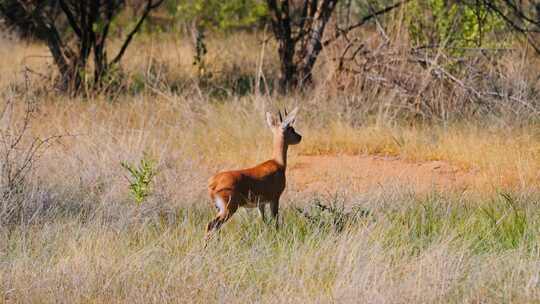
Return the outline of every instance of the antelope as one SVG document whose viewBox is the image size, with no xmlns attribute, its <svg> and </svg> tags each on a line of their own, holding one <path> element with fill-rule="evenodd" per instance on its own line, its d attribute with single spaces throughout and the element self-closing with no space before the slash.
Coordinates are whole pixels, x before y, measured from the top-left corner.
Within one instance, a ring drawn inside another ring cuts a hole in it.
<svg viewBox="0 0 540 304">
<path fill-rule="evenodd" d="M 285 174 L 287 163 L 287 152 L 289 145 L 295 145 L 301 142 L 302 136 L 296 132 L 293 126 L 298 111 L 298 107 L 288 114 L 286 110 L 284 119 L 278 110 L 279 121 L 270 113 L 266 112 L 266 121 L 273 134 L 273 150 L 272 159 L 250 168 L 239 170 L 220 172 L 209 179 L 208 190 L 211 199 L 218 211 L 217 216 L 207 224 L 205 240 L 208 240 L 213 231 L 217 231 L 236 212 L 239 207 L 252 208 L 258 207 L 262 220 L 266 223 L 265 206 L 269 204 L 272 217 L 275 222 L 276 228 L 278 228 L 278 221 L 279 199 L 285 188 L 286 184 Z"/>
</svg>

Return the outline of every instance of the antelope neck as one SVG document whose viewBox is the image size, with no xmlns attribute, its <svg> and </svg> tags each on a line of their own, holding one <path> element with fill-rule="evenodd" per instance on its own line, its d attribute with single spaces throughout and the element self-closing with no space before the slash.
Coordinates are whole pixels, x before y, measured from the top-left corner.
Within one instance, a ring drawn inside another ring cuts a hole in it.
<svg viewBox="0 0 540 304">
<path fill-rule="evenodd" d="M 284 136 L 280 134 L 278 135 L 274 135 L 273 146 L 273 153 L 272 155 L 274 160 L 280 165 L 284 167 L 284 169 L 286 168 L 287 156 L 288 145 L 285 142 Z"/>
</svg>

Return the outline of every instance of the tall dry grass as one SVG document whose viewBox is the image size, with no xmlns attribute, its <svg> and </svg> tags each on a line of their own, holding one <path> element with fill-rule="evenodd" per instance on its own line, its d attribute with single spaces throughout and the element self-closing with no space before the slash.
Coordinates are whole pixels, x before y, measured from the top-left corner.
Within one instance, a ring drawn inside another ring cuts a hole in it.
<svg viewBox="0 0 540 304">
<path fill-rule="evenodd" d="M 196 206 L 178 209 L 174 214 L 151 212 L 156 206 L 146 204 L 136 211 L 128 211 L 126 205 L 114 208 L 115 217 L 110 217 L 112 206 L 103 206 L 86 217 L 58 217 L 40 226 L 21 227 L 3 232 L 1 288 L 4 302 L 121 302 L 139 303 L 158 302 L 233 302 L 334 302 L 355 303 L 359 301 L 371 303 L 452 302 L 534 302 L 538 300 L 538 209 L 533 197 L 506 202 L 502 199 L 481 203 L 437 196 L 421 201 L 395 193 L 372 193 L 357 204 L 370 213 L 358 215 L 343 232 L 336 230 L 331 217 L 320 216 L 308 221 L 291 208 L 285 208 L 282 213 L 284 223 L 278 233 L 254 218 L 254 214 L 241 212 L 226 226 L 219 237 L 204 250 L 201 223 L 210 218 L 211 213 Z"/>
<path fill-rule="evenodd" d="M 538 194 L 540 165 L 540 137 L 537 118 L 537 59 L 519 49 L 494 58 L 491 74 L 507 97 L 493 99 L 475 113 L 469 90 L 443 81 L 406 60 L 399 41 L 372 58 L 379 65 L 384 55 L 400 59 L 399 64 L 370 67 L 369 74 L 337 74 L 332 49 L 323 54 L 315 77 L 318 81 L 312 91 L 283 96 L 271 93 L 276 75 L 275 47 L 269 42 L 262 52 L 263 33 L 241 34 L 210 40 L 207 67 L 212 75 L 198 80 L 189 43 L 184 39 L 168 35 L 144 37 L 132 45 L 123 64 L 128 89 L 117 94 L 72 98 L 51 91 L 46 79 L 35 73 L 23 73 L 25 65 L 45 76 L 50 74 L 50 58 L 34 57 L 48 54 L 42 45 L 3 40 L 0 56 L 2 101 L 15 100 L 16 107 L 6 122 L 16 123 L 24 113 L 24 100 L 31 99 L 39 105 L 26 138 L 63 135 L 59 141 L 40 153 L 22 194 L 24 207 L 17 220 L 0 228 L 0 287 L 3 302 L 361 302 L 390 303 L 433 302 L 534 302 L 539 300 Z M 284 201 L 282 230 L 276 232 L 258 221 L 255 214 L 241 210 L 206 251 L 202 246 L 203 228 L 212 215 L 205 188 L 207 177 L 220 169 L 250 165 L 269 157 L 270 135 L 265 128 L 264 112 L 297 105 L 301 107 L 297 129 L 304 135 L 302 144 L 291 149 L 291 164 L 297 155 L 377 154 L 398 156 L 412 162 L 443 160 L 479 176 L 469 191 L 477 195 L 435 192 L 421 195 L 396 187 L 334 199 L 289 192 Z M 137 162 L 145 152 L 157 161 L 158 172 L 150 198 L 137 208 L 130 197 L 122 161 Z M 322 200 L 324 204 L 347 205 L 333 214 L 309 208 Z M 407 81 L 393 88 L 372 75 L 400 79 L 408 75 Z M 300 214 L 295 207 L 313 212 L 311 218 Z M 335 227 L 344 217 L 349 220 L 343 229 Z M 488 90 L 470 78 L 466 84 Z M 351 209 L 363 211 L 349 218 Z"/>
</svg>

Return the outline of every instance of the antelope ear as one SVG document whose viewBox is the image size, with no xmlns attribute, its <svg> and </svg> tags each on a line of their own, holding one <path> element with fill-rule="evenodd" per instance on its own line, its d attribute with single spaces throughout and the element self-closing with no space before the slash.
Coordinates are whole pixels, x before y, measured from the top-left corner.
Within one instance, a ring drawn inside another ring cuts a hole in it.
<svg viewBox="0 0 540 304">
<path fill-rule="evenodd" d="M 286 128 L 288 126 L 293 124 L 296 118 L 297 113 L 299 109 L 297 106 L 293 111 L 291 111 L 283 121 L 281 125 L 283 127 L 281 128 Z"/>
<path fill-rule="evenodd" d="M 277 124 L 277 122 L 273 115 L 271 113 L 267 112 L 266 113 L 266 121 L 268 125 L 270 128 L 274 128 Z"/>
</svg>

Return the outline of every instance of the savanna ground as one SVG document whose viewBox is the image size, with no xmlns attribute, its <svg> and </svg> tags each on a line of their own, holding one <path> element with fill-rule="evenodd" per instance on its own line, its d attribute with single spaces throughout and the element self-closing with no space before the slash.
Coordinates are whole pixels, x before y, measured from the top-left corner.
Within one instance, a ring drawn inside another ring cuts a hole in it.
<svg viewBox="0 0 540 304">
<path fill-rule="evenodd" d="M 16 135 L 22 129 L 27 101 L 35 108 L 21 145 L 3 162 L 21 163 L 32 138 L 55 136 L 37 154 L 20 189 L 3 198 L 0 234 L 0 287 L 3 302 L 127 303 L 170 302 L 204 303 L 289 302 L 390 303 L 432 302 L 449 303 L 540 302 L 540 131 L 537 95 L 520 95 L 518 100 L 527 106 L 496 103 L 480 116 L 458 102 L 464 93 L 455 88 L 450 95 L 441 95 L 437 86 L 427 108 L 439 114 L 433 119 L 411 116 L 419 104 L 405 102 L 394 90 L 357 85 L 360 79 L 337 76 L 330 50 L 323 54 L 315 75 L 317 82 L 312 90 L 285 96 L 271 92 L 275 73 L 275 48 L 261 32 L 218 36 L 208 41 L 207 69 L 213 74 L 201 80 L 192 64 L 192 48 L 181 36 L 164 34 L 145 35 L 131 47 L 123 65 L 128 78 L 127 91 L 116 94 L 73 98 L 50 90 L 47 81 L 53 67 L 43 45 L 3 39 L 0 54 L 2 102 L 7 108 L 1 124 L 4 131 Z M 204 250 L 204 228 L 215 212 L 206 194 L 206 179 L 219 170 L 252 165 L 270 156 L 271 140 L 263 118 L 265 111 L 301 106 L 296 128 L 303 136 L 303 142 L 289 150 L 288 186 L 281 202 L 281 228 L 277 231 L 262 223 L 256 212 L 240 210 Z M 496 66 L 506 78 L 500 82 L 501 90 L 531 92 L 539 88 L 540 63 L 524 46 L 498 56 Z M 128 174 L 120 162 L 136 164 L 144 157 L 155 161 L 156 174 L 150 195 L 138 206 L 129 192 Z M 426 73 L 417 79 L 424 92 L 435 86 Z M 395 63 L 396 74 L 411 68 L 405 63 Z"/>
</svg>

